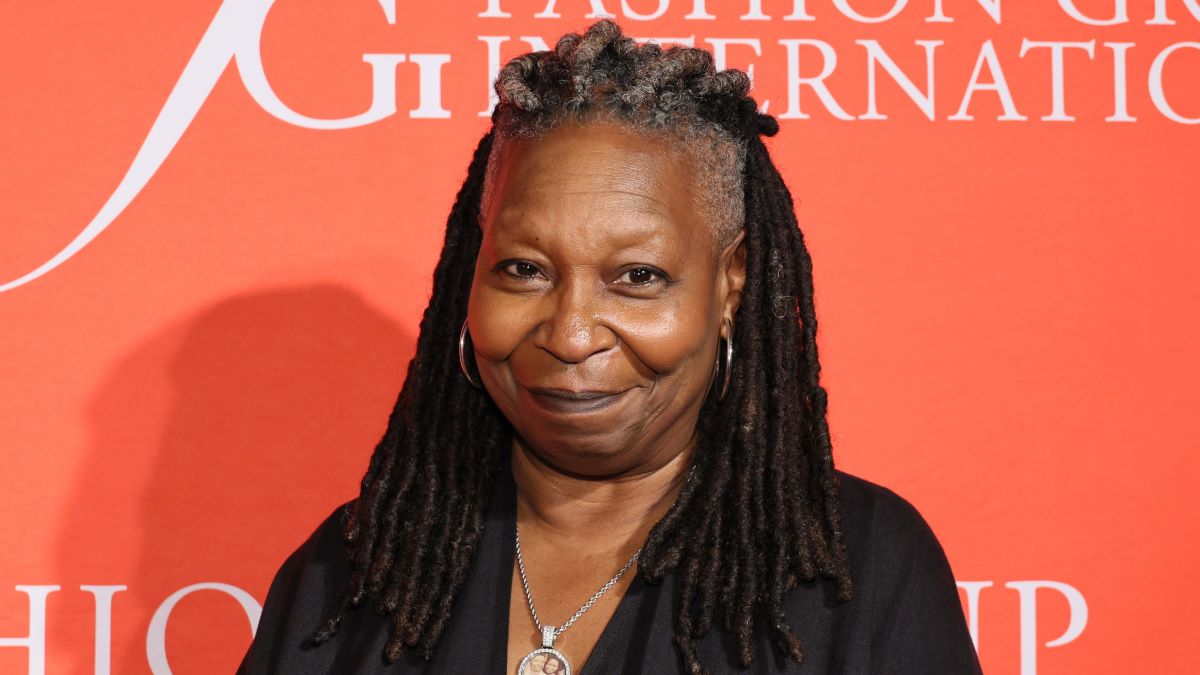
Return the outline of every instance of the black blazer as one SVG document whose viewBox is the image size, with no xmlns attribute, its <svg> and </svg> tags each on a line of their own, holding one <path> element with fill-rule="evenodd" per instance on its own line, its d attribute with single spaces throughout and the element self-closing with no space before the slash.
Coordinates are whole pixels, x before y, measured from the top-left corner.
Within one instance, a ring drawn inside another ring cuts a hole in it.
<svg viewBox="0 0 1200 675">
<path fill-rule="evenodd" d="M 803 582 L 787 596 L 787 617 L 807 653 L 801 665 L 778 658 L 764 633 L 758 634 L 755 660 L 748 672 L 738 669 L 732 640 L 717 628 L 699 643 L 702 661 L 712 673 L 980 674 L 980 665 L 969 634 L 950 567 L 943 550 L 927 523 L 912 505 L 889 489 L 839 471 L 843 523 L 852 573 L 854 599 L 838 604 L 828 582 Z M 423 662 L 412 650 L 398 663 L 388 665 L 382 656 L 391 626 L 389 618 L 377 616 L 367 603 L 349 613 L 336 638 L 318 647 L 306 647 L 305 640 L 339 599 L 350 575 L 341 534 L 346 504 L 336 509 L 284 563 L 271 584 L 254 639 L 238 671 L 239 675 L 279 674 L 308 675 L 477 673 L 502 675 L 506 669 L 509 601 L 514 560 L 515 509 L 516 490 L 509 469 L 499 473 L 486 517 L 484 534 L 432 662 Z M 652 587 L 636 576 L 582 669 L 575 668 L 574 675 L 683 672 L 681 659 L 673 642 L 674 584 L 671 577 Z"/>
</svg>

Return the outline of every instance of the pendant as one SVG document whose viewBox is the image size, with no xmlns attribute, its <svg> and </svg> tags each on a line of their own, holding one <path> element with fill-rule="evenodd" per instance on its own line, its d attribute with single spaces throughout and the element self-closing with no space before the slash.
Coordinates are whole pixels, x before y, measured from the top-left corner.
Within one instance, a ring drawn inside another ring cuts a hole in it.
<svg viewBox="0 0 1200 675">
<path fill-rule="evenodd" d="M 519 664 L 516 675 L 571 675 L 571 667 L 565 656 L 553 647 L 555 636 L 555 626 L 544 626 L 542 630 L 542 647 L 530 652 Z"/>
</svg>

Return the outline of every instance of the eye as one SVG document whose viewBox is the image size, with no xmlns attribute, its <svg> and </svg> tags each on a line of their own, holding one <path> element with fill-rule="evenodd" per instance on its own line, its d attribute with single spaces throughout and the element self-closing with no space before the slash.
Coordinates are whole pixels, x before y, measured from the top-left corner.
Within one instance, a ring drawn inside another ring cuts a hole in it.
<svg viewBox="0 0 1200 675">
<path fill-rule="evenodd" d="M 500 265 L 499 269 L 509 276 L 521 279 L 530 279 L 534 278 L 540 274 L 540 269 L 534 264 L 528 261 L 506 261 Z"/>
<path fill-rule="evenodd" d="M 626 283 L 636 286 L 647 286 L 657 281 L 661 281 L 666 279 L 665 273 L 655 268 L 647 266 L 639 266 L 627 271 L 618 278 Z"/>
</svg>

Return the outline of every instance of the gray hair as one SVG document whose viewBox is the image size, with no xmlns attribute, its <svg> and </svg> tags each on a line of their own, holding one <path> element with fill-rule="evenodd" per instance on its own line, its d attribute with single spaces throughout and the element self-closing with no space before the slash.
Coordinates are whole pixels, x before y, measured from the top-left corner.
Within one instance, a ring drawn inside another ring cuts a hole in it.
<svg viewBox="0 0 1200 675">
<path fill-rule="evenodd" d="M 537 138 L 567 121 L 617 123 L 632 132 L 661 140 L 690 166 L 692 196 L 709 217 L 717 246 L 730 242 L 743 225 L 744 199 L 742 178 L 747 146 L 745 134 L 723 120 L 730 112 L 715 108 L 746 97 L 751 85 L 746 73 L 734 69 L 716 71 L 712 54 L 706 50 L 682 46 L 662 47 L 654 43 L 638 44 L 609 19 L 592 24 L 585 33 L 564 35 L 552 50 L 529 53 L 510 60 L 499 73 L 494 86 L 499 100 L 493 116 L 495 136 L 484 180 L 482 204 L 487 204 L 498 169 L 496 159 L 507 140 Z"/>
</svg>

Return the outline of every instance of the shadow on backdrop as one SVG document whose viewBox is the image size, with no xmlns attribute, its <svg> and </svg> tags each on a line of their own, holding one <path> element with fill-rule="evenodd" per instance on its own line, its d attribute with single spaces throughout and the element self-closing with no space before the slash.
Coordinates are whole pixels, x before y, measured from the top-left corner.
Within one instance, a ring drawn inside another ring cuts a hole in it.
<svg viewBox="0 0 1200 675">
<path fill-rule="evenodd" d="M 92 672 L 93 596 L 79 591 L 80 584 L 126 584 L 113 598 L 112 673 L 147 673 L 146 636 L 152 613 L 170 594 L 195 583 L 218 582 L 243 588 L 261 603 L 277 567 L 337 505 L 353 497 L 370 454 L 381 435 L 415 347 L 415 337 L 349 290 L 329 284 L 258 292 L 225 300 L 147 339 L 118 362 L 87 408 L 91 437 L 73 484 L 71 506 L 60 525 L 57 546 L 59 598 L 52 597 L 49 672 Z M 184 597 L 170 614 L 165 646 L 175 675 L 233 672 L 250 641 L 249 623 L 238 601 L 220 591 L 204 590 Z M 55 623 L 54 615 L 65 607 L 72 618 Z M 71 663 L 53 662 L 63 653 Z"/>
</svg>

